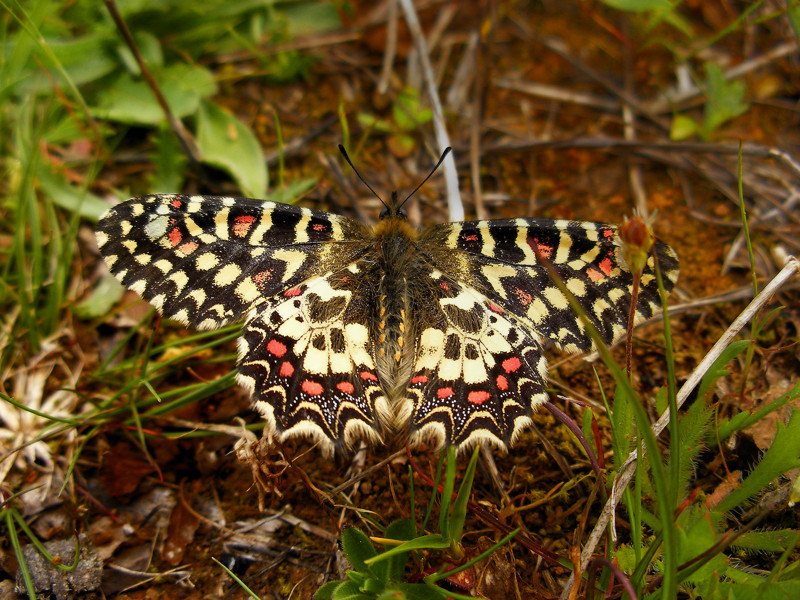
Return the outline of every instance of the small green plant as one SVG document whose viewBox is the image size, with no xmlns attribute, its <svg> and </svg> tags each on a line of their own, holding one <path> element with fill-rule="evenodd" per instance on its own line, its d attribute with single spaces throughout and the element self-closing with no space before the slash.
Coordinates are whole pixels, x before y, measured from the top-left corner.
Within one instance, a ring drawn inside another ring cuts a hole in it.
<svg viewBox="0 0 800 600">
<path fill-rule="evenodd" d="M 767 414 L 778 410 L 800 397 L 800 384 L 762 409 L 757 416 L 742 413 L 735 418 L 736 423 L 724 420 L 712 427 L 711 397 L 716 382 L 729 373 L 725 367 L 752 344 L 744 339 L 732 344 L 713 365 L 699 386 L 698 398 L 677 421 L 678 438 L 671 454 L 679 456 L 678 498 L 683 502 L 674 519 L 676 534 L 674 539 L 677 561 L 676 582 L 683 590 L 704 598 L 733 598 L 729 582 L 737 582 L 756 590 L 768 587 L 788 593 L 799 585 L 796 562 L 788 569 L 788 554 L 797 543 L 800 532 L 794 530 L 774 531 L 756 531 L 757 520 L 730 528 L 732 515 L 741 514 L 750 502 L 788 471 L 800 465 L 800 411 L 795 411 L 786 426 L 779 426 L 773 443 L 756 466 L 729 495 L 712 507 L 698 502 L 692 493 L 693 465 L 703 448 L 717 446 L 735 432 L 741 430 Z M 647 540 L 641 534 L 641 526 L 632 527 L 633 541 L 618 548 L 616 557 L 621 568 L 630 575 L 634 588 L 641 591 L 645 586 L 645 576 L 652 568 L 663 569 L 664 539 L 657 515 L 646 508 L 643 498 L 654 494 L 652 458 L 648 456 L 641 464 L 633 489 L 625 492 L 624 499 L 630 520 L 659 533 Z M 617 395 L 612 413 L 616 468 L 620 466 L 632 447 L 630 408 L 623 395 Z M 785 556 L 777 562 L 770 576 L 756 572 L 747 566 L 743 553 L 784 552 Z M 656 401 L 660 409 L 666 405 L 665 394 L 663 389 Z M 730 547 L 740 549 L 736 558 L 724 554 Z"/>
<path fill-rule="evenodd" d="M 364 128 L 373 130 L 388 135 L 387 144 L 395 156 L 402 157 L 408 156 L 416 146 L 417 140 L 413 134 L 432 119 L 432 111 L 423 104 L 419 89 L 412 87 L 406 87 L 398 93 L 392 108 L 392 118 L 383 119 L 371 114 L 362 112 L 357 115 L 357 119 Z"/>
<path fill-rule="evenodd" d="M 625 582 L 639 598 L 654 582 L 647 574 L 660 573 L 655 596 L 672 600 L 680 590 L 696 597 L 726 600 L 739 596 L 730 582 L 742 583 L 748 591 L 747 597 L 792 597 L 800 587 L 800 561 L 790 562 L 790 555 L 800 543 L 800 529 L 786 529 L 777 536 L 774 531 L 756 531 L 756 527 L 767 511 L 742 526 L 737 518 L 752 500 L 766 491 L 788 471 L 800 468 L 800 411 L 794 410 L 786 426 L 779 425 L 772 444 L 749 474 L 724 498 L 712 505 L 697 502 L 697 493 L 692 491 L 695 463 L 703 448 L 720 446 L 730 435 L 800 398 L 800 384 L 753 414 L 741 413 L 729 421 L 722 420 L 712 425 L 712 393 L 719 379 L 728 375 L 727 365 L 752 346 L 755 341 L 745 340 L 731 343 L 706 371 L 698 387 L 697 399 L 681 414 L 678 409 L 671 331 L 660 269 L 656 260 L 655 270 L 661 292 L 668 385 L 655 394 L 655 405 L 659 414 L 670 408 L 669 433 L 670 445 L 669 454 L 663 452 L 651 428 L 652 424 L 643 407 L 648 401 L 635 392 L 629 376 L 614 360 L 591 323 L 555 272 L 551 271 L 552 280 L 565 294 L 593 339 L 616 384 L 613 408 L 605 405 L 611 418 L 615 468 L 618 473 L 632 451 L 638 455 L 632 488 L 623 490 L 622 500 L 627 509 L 631 533 L 631 543 L 616 547 L 610 543 L 606 562 L 614 559 L 629 579 Z M 749 552 L 780 552 L 780 557 L 768 574 L 757 572 L 725 553 L 731 548 L 741 548 L 743 538 Z M 630 240 L 622 236 L 623 253 Z M 601 587 L 611 580 L 606 572 Z M 760 331 L 757 321 L 753 331 Z"/>
<path fill-rule="evenodd" d="M 744 99 L 746 90 L 744 82 L 737 80 L 727 80 L 721 68 L 715 64 L 709 62 L 706 66 L 706 80 L 705 85 L 706 101 L 702 120 L 698 121 L 685 114 L 678 114 L 674 116 L 671 126 L 670 137 L 674 140 L 683 140 L 696 134 L 706 142 L 722 124 L 744 113 L 749 109 L 749 105 Z"/>
<path fill-rule="evenodd" d="M 344 599 L 361 600 L 399 598 L 417 599 L 442 598 L 470 598 L 439 587 L 437 583 L 471 567 L 511 539 L 517 532 L 513 532 L 482 554 L 453 569 L 452 564 L 463 560 L 464 556 L 461 539 L 478 456 L 478 447 L 474 452 L 465 472 L 463 480 L 454 501 L 452 497 L 455 481 L 455 451 L 451 446 L 447 453 L 444 483 L 440 496 L 439 534 L 419 534 L 413 519 L 409 518 L 395 520 L 387 526 L 378 542 L 387 549 L 380 553 L 374 542 L 361 530 L 353 526 L 342 530 L 341 545 L 342 551 L 352 567 L 347 573 L 347 580 L 328 582 L 317 591 L 315 600 L 337 600 Z M 412 556 L 419 563 L 439 561 L 441 567 L 423 577 L 420 583 L 409 583 L 405 567 Z M 436 494 L 434 493 L 422 526 L 423 530 L 429 519 Z M 438 485 L 442 465 L 440 461 L 436 479 Z M 411 504 L 414 513 L 414 498 L 412 485 Z"/>
<path fill-rule="evenodd" d="M 687 20 L 678 10 L 682 2 L 673 0 L 601 0 L 605 4 L 614 9 L 641 16 L 639 20 L 644 32 L 650 32 L 663 21 L 676 30 L 686 35 L 691 33 L 691 25 Z"/>
</svg>

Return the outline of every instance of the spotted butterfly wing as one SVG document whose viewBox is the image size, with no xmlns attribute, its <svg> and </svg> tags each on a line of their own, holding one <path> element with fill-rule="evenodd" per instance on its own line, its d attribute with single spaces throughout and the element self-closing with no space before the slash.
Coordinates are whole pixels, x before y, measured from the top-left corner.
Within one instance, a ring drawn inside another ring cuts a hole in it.
<svg viewBox="0 0 800 600">
<path fill-rule="evenodd" d="M 502 447 L 509 446 L 531 421 L 531 411 L 548 398 L 544 389 L 547 371 L 542 345 L 547 341 L 570 353 L 593 349 L 593 341 L 555 282 L 549 268 L 564 283 L 606 343 L 610 343 L 623 335 L 630 310 L 633 277 L 620 257 L 616 227 L 602 223 L 538 219 L 511 219 L 452 223 L 431 226 L 421 232 L 415 246 L 431 267 L 427 276 L 437 282 L 433 311 L 438 316 L 419 331 L 416 362 L 408 390 L 414 405 L 410 427 L 416 435 L 463 444 L 486 441 Z M 634 322 L 651 317 L 661 307 L 654 271 L 654 258 L 651 254 L 642 275 Z M 658 241 L 653 247 L 668 291 L 678 279 L 678 261 L 673 249 Z"/>
<path fill-rule="evenodd" d="M 112 273 L 168 317 L 198 329 L 213 329 L 247 316 L 243 334 L 239 341 L 239 382 L 253 393 L 254 403 L 268 422 L 268 428 L 286 436 L 307 433 L 336 446 L 354 443 L 358 437 L 377 438 L 376 404 L 385 405 L 375 373 L 371 346 L 366 331 L 365 299 L 346 284 L 355 281 L 352 264 L 370 243 L 370 229 L 351 219 L 280 203 L 238 198 L 163 194 L 131 199 L 110 209 L 100 219 L 96 234 L 99 249 Z"/>
<path fill-rule="evenodd" d="M 201 329 L 213 328 L 247 316 L 239 348 L 239 382 L 249 389 L 271 432 L 282 438 L 309 434 L 329 450 L 353 444 L 362 438 L 379 439 L 386 429 L 406 427 L 416 439 L 433 438 L 437 443 L 467 445 L 484 441 L 506 448 L 530 421 L 531 411 L 545 399 L 546 364 L 541 345 L 546 338 L 567 351 L 588 350 L 591 340 L 543 265 L 546 258 L 579 301 L 607 342 L 620 336 L 626 324 L 632 278 L 618 254 L 613 226 L 582 222 L 521 219 L 435 225 L 419 232 L 409 225 L 400 207 L 391 204 L 378 224 L 371 228 L 344 217 L 267 201 L 201 196 L 157 195 L 130 200 L 111 209 L 99 221 L 97 236 L 99 248 L 114 275 L 169 317 Z M 652 315 L 657 296 L 651 258 L 643 277 L 637 318 Z M 671 248 L 658 242 L 654 248 L 670 289 L 677 277 L 677 260 Z"/>
<path fill-rule="evenodd" d="M 238 381 L 252 392 L 256 407 L 266 419 L 269 430 L 282 432 L 283 437 L 305 434 L 328 444 L 353 446 L 359 438 L 380 439 L 378 415 L 388 411 L 386 399 L 378 383 L 372 341 L 368 327 L 370 309 L 354 276 L 359 270 L 353 262 L 342 270 L 314 277 L 271 298 L 248 318 L 239 345 L 240 359 Z"/>
</svg>

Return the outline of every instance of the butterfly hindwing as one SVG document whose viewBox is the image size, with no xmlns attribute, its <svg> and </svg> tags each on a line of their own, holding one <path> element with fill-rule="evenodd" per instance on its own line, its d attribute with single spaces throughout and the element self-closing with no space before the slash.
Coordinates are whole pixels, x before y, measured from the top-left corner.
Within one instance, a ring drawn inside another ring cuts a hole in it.
<svg viewBox="0 0 800 600">
<path fill-rule="evenodd" d="M 268 430 L 275 432 L 283 439 L 300 434 L 309 435 L 321 443 L 325 449 L 351 446 L 362 438 L 378 440 L 378 411 L 385 410 L 386 401 L 378 381 L 374 359 L 373 341 L 367 326 L 369 309 L 357 279 L 358 266 L 353 264 L 344 270 L 315 277 L 280 293 L 263 305 L 257 307 L 248 319 L 239 342 L 239 383 L 252 391 L 254 403 L 269 425 Z"/>
<path fill-rule="evenodd" d="M 161 194 L 132 199 L 113 207 L 100 218 L 97 230 L 98 246 L 110 269 L 126 286 L 140 294 L 168 317 L 200 329 L 212 329 L 242 317 L 250 308 L 283 289 L 304 281 L 320 264 L 319 248 L 327 242 L 342 241 L 339 255 L 346 257 L 353 240 L 360 239 L 365 228 L 355 221 L 322 212 L 269 201 L 222 197 Z"/>
<path fill-rule="evenodd" d="M 432 438 L 440 443 L 469 446 L 479 442 L 489 442 L 502 448 L 511 444 L 523 428 L 530 423 L 532 410 L 547 399 L 544 388 L 547 370 L 543 352 L 535 333 L 472 287 L 455 281 L 436 270 L 429 275 L 436 283 L 437 294 L 430 302 L 430 315 L 419 330 L 415 364 L 407 394 L 413 406 L 410 430 L 419 439 Z"/>
</svg>

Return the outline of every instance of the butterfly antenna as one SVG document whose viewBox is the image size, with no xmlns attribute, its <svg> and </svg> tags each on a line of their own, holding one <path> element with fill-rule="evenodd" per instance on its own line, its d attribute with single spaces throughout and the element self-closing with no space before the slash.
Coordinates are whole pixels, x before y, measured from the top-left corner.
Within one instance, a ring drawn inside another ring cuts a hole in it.
<svg viewBox="0 0 800 600">
<path fill-rule="evenodd" d="M 339 144 L 338 147 L 339 150 L 349 165 L 361 181 L 376 197 L 387 209 L 388 207 L 381 197 L 375 191 L 360 174 L 353 164 L 346 151 L 342 144 Z"/>
<path fill-rule="evenodd" d="M 448 146 L 443 151 L 440 158 L 436 164 L 422 182 L 408 195 L 398 207 L 399 208 L 403 206 L 428 180 L 436 171 L 450 152 L 452 148 Z"/>
</svg>

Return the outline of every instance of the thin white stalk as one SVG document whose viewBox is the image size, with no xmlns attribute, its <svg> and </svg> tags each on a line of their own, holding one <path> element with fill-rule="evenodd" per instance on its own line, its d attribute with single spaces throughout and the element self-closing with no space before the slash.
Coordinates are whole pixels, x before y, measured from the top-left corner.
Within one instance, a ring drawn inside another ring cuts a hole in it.
<svg viewBox="0 0 800 600">
<path fill-rule="evenodd" d="M 434 130 L 440 153 L 451 144 L 445 125 L 441 102 L 436 88 L 434 72 L 431 65 L 428 53 L 427 46 L 412 0 L 400 0 L 400 2 L 413 43 L 418 52 L 426 90 L 432 110 Z M 454 154 L 452 151 L 446 158 L 442 166 L 445 176 L 449 214 L 450 221 L 460 221 L 464 219 L 464 210 L 460 195 Z"/>
</svg>

